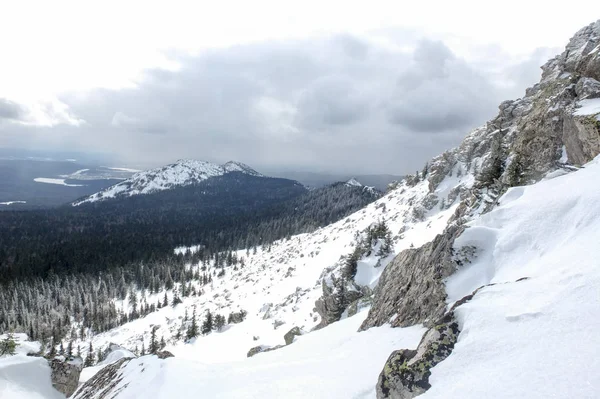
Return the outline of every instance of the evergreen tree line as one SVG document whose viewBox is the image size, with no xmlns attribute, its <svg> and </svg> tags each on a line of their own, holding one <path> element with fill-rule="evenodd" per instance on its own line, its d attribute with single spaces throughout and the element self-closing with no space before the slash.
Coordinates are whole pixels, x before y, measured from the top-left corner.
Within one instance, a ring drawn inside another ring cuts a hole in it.
<svg viewBox="0 0 600 399">
<path fill-rule="evenodd" d="M 82 273 L 100 273 L 115 268 L 135 268 L 140 262 L 152 264 L 172 261 L 174 247 L 200 244 L 212 253 L 264 245 L 295 234 L 310 232 L 317 228 L 339 220 L 378 198 L 380 194 L 360 187 L 349 187 L 342 183 L 310 191 L 296 183 L 283 179 L 267 179 L 244 175 L 236 177 L 232 173 L 222 177 L 210 179 L 203 183 L 149 195 L 143 195 L 91 204 L 40 211 L 0 211 L 0 284 L 16 280 L 31 279 Z"/>
</svg>

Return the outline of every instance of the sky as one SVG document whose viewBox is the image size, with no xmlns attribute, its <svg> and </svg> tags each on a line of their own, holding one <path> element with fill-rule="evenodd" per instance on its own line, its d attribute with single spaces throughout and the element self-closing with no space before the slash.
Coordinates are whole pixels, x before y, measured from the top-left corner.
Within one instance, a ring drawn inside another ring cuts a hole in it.
<svg viewBox="0 0 600 399">
<path fill-rule="evenodd" d="M 262 171 L 292 171 L 401 174 L 420 169 L 428 159 L 458 144 L 469 131 L 494 116 L 501 101 L 522 96 L 525 89 L 539 80 L 541 64 L 561 50 L 575 32 L 600 16 L 589 11 L 600 9 L 594 1 L 572 0 L 567 7 L 550 7 L 547 2 L 509 0 L 493 5 L 479 1 L 340 1 L 336 0 L 274 1 L 268 0 L 203 2 L 167 1 L 24 1 L 3 3 L 0 15 L 0 147 L 104 153 L 113 155 L 123 165 L 158 166 L 184 157 L 219 162 L 242 161 Z"/>
</svg>

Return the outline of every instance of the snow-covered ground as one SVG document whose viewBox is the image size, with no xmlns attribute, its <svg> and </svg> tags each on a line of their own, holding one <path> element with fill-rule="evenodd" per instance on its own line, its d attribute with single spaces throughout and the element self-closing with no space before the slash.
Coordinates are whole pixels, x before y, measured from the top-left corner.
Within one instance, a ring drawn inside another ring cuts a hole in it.
<svg viewBox="0 0 600 399">
<path fill-rule="evenodd" d="M 154 356 L 147 356 L 132 360 L 122 372 L 123 379 L 113 391 L 120 390 L 118 397 L 122 399 L 147 398 L 194 398 L 198 397 L 219 398 L 321 398 L 325 399 L 340 398 L 375 398 L 374 385 L 381 367 L 391 351 L 398 347 L 416 347 L 425 329 L 417 326 L 403 329 L 393 329 L 386 326 L 359 333 L 357 329 L 364 318 L 364 312 L 345 319 L 326 328 L 298 338 L 293 344 L 275 351 L 259 354 L 247 359 L 218 362 L 207 360 L 204 350 L 198 350 L 193 343 L 187 350 L 193 355 L 183 356 L 180 352 L 176 357 L 162 361 Z M 237 339 L 235 330 L 243 330 L 243 325 L 236 325 L 225 333 L 209 336 L 211 342 L 224 350 Z"/>
<path fill-rule="evenodd" d="M 413 205 L 429 195 L 428 182 L 424 181 L 413 187 L 401 186 L 370 205 L 340 221 L 311 233 L 299 235 L 273 243 L 270 247 L 237 251 L 236 255 L 245 262 L 237 271 L 232 267 L 225 268 L 225 277 L 213 277 L 213 282 L 205 286 L 195 285 L 205 293 L 201 296 L 184 298 L 183 303 L 174 308 L 170 306 L 110 331 L 96 335 L 93 340 L 94 347 L 106 347 L 111 341 L 132 349 L 141 347 L 143 335 L 148 339 L 152 326 L 159 326 L 156 336 L 170 339 L 181 325 L 185 312 L 190 317 L 195 306 L 201 321 L 206 310 L 226 315 L 243 309 L 248 312 L 247 320 L 236 327 L 236 340 L 226 343 L 227 349 L 222 349 L 212 341 L 211 336 L 198 338 L 194 346 L 200 347 L 203 358 L 209 357 L 215 361 L 243 360 L 250 348 L 259 345 L 276 346 L 284 343 L 283 335 L 295 326 L 310 332 L 320 321 L 320 317 L 315 311 L 315 302 L 322 294 L 322 281 L 338 264 L 341 256 L 352 252 L 355 244 L 355 233 L 362 231 L 378 220 L 385 220 L 394 238 L 393 253 L 385 260 L 390 261 L 395 254 L 410 247 L 418 247 L 431 240 L 444 229 L 457 205 L 449 203 L 442 210 L 439 204 L 424 214 L 423 220 L 413 218 Z M 356 281 L 374 288 L 386 263 L 377 265 L 377 258 L 373 255 L 359 261 Z M 471 175 L 465 175 L 461 178 L 453 177 L 451 182 L 441 185 L 438 193 L 442 199 L 453 186 L 472 183 Z M 188 344 L 179 343 L 166 348 L 179 356 L 196 356 Z M 165 297 L 163 293 L 146 296 L 147 303 L 155 303 Z M 118 301 L 117 306 L 129 312 L 127 302 Z M 185 252 L 186 248 L 177 248 L 176 252 Z M 213 270 L 214 265 L 208 265 L 208 273 Z M 170 291 L 168 297 L 170 301 L 173 295 Z M 202 265 L 190 265 L 198 269 Z M 198 247 L 189 247 L 192 252 Z"/>
<path fill-rule="evenodd" d="M 52 387 L 50 379 L 50 368 L 47 361 L 43 358 L 27 356 L 27 353 L 34 353 L 40 351 L 40 344 L 36 342 L 28 342 L 26 334 L 14 334 L 14 338 L 18 345 L 16 349 L 16 355 L 12 356 L 0 356 L 0 398 L 5 399 L 64 399 L 64 395 L 62 395 Z M 0 341 L 6 338 L 6 335 L 0 335 Z"/>
<path fill-rule="evenodd" d="M 481 249 L 476 259 L 449 279 L 447 286 L 450 301 L 456 300 L 483 284 L 496 283 L 483 289 L 472 300 L 457 310 L 462 330 L 458 343 L 450 357 L 433 369 L 431 380 L 432 387 L 423 398 L 550 398 L 600 398 L 600 340 L 597 335 L 600 328 L 600 193 L 597 184 L 600 178 L 600 155 L 582 170 L 531 186 L 512 188 L 500 201 L 501 206 L 471 223 L 471 227 L 457 240 L 456 246 L 475 245 Z"/>
<path fill-rule="evenodd" d="M 34 178 L 34 181 L 40 183 L 53 184 L 66 186 L 71 187 L 79 187 L 84 185 L 78 184 L 71 184 L 65 183 L 65 179 L 53 178 L 49 178 L 37 177 L 39 178 Z"/>
</svg>

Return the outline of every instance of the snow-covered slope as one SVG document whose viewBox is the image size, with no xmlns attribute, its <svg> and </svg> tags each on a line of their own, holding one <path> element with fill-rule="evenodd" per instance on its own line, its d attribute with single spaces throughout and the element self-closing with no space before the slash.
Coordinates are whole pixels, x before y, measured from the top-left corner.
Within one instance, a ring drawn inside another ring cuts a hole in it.
<svg viewBox="0 0 600 399">
<path fill-rule="evenodd" d="M 74 207 L 80 204 L 94 202 L 117 197 L 125 197 L 142 194 L 150 194 L 156 192 L 193 184 L 207 179 L 212 177 L 221 176 L 227 173 L 234 172 L 240 172 L 255 176 L 263 176 L 248 166 L 242 163 L 230 161 L 223 165 L 219 165 L 204 161 L 190 160 L 178 160 L 180 161 L 162 167 L 136 173 L 130 178 L 99 192 L 73 203 Z"/>
<path fill-rule="evenodd" d="M 330 273 L 339 269 L 341 256 L 353 251 L 356 234 L 379 220 L 384 220 L 391 231 L 394 244 L 391 255 L 378 264 L 375 254 L 361 259 L 358 266 L 357 280 L 366 285 L 373 286 L 384 268 L 394 255 L 407 248 L 419 246 L 429 241 L 443 230 L 457 207 L 458 198 L 433 205 L 430 210 L 422 209 L 415 215 L 415 205 L 429 197 L 428 181 L 424 181 L 411 187 L 404 184 L 361 210 L 338 222 L 308 234 L 302 234 L 278 241 L 268 246 L 238 251 L 236 256 L 244 261 L 244 266 L 239 268 L 227 267 L 223 277 L 214 277 L 211 284 L 203 286 L 197 281 L 191 282 L 197 289 L 205 291 L 201 297 L 184 298 L 183 304 L 165 308 L 106 333 L 96 335 L 93 339 L 94 347 L 104 347 L 112 341 L 129 348 L 140 347 L 142 335 L 147 340 L 152 325 L 159 326 L 157 336 L 172 337 L 180 327 L 184 313 L 191 315 L 194 305 L 200 313 L 207 310 L 224 314 L 242 309 L 248 312 L 247 320 L 236 327 L 239 335 L 234 342 L 226 343 L 223 348 L 210 343 L 210 337 L 199 337 L 194 345 L 180 344 L 166 348 L 179 356 L 196 356 L 195 347 L 202 358 L 225 360 L 239 360 L 244 358 L 251 347 L 259 345 L 273 346 L 285 343 L 282 336 L 295 325 L 308 332 L 322 320 L 314 310 L 315 302 L 323 293 L 322 283 Z M 454 185 L 472 184 L 472 176 L 466 174 L 452 179 Z M 164 292 L 144 297 L 149 304 L 164 298 Z M 437 194 L 446 199 L 451 187 L 442 186 Z M 220 270 L 212 263 L 207 265 L 207 272 L 212 274 Z M 117 303 L 126 311 L 130 311 L 126 301 Z M 194 264 L 190 268 L 201 271 L 203 264 Z M 188 248 L 178 248 L 176 252 L 184 253 Z M 173 294 L 170 290 L 167 295 L 170 301 Z M 190 247 L 192 253 L 198 247 Z"/>
<path fill-rule="evenodd" d="M 432 387 L 424 397 L 440 398 L 571 397 L 596 397 L 600 392 L 595 371 L 600 365 L 596 355 L 600 348 L 595 336 L 599 327 L 600 255 L 600 194 L 595 187 L 600 175 L 600 157 L 581 170 L 527 187 L 512 188 L 500 200 L 500 206 L 473 221 L 455 244 L 457 251 L 467 244 L 479 248 L 471 263 L 457 271 L 447 282 L 449 304 L 485 284 L 496 284 L 480 290 L 472 301 L 457 309 L 461 327 L 459 341 L 449 358 L 432 370 Z M 411 208 L 402 203 L 425 193 L 423 182 L 412 188 L 401 188 L 345 220 L 310 235 L 299 236 L 272 245 L 270 252 L 259 249 L 246 257 L 246 266 L 214 281 L 200 298 L 189 298 L 175 308 L 168 307 L 93 339 L 96 347 L 114 341 L 130 346 L 141 345 L 140 337 L 154 325 L 160 326 L 158 334 L 171 335 L 179 325 L 186 307 L 189 313 L 193 307 L 226 313 L 231 309 L 243 308 L 249 311 L 248 320 L 187 343 L 180 342 L 166 346 L 176 357 L 163 361 L 151 356 L 132 361 L 122 372 L 130 384 L 116 397 L 191 397 L 199 393 L 222 398 L 255 397 L 375 398 L 374 385 L 383 361 L 391 349 L 415 347 L 424 329 L 418 326 L 405 329 L 382 327 L 356 332 L 367 312 L 362 312 L 317 331 L 307 333 L 319 320 L 312 307 L 321 290 L 319 282 L 324 265 L 336 263 L 336 258 L 350 249 L 351 232 L 386 214 L 394 230 L 404 225 L 403 212 Z M 446 211 L 432 210 L 424 222 L 408 222 L 404 237 L 395 241 L 397 251 L 412 244 L 421 245 L 446 224 L 453 207 Z M 292 345 L 247 359 L 246 352 L 251 346 L 283 344 L 283 334 L 294 326 L 300 326 L 307 334 L 297 338 Z"/>
<path fill-rule="evenodd" d="M 187 351 L 191 351 L 192 355 L 183 356 L 184 348 L 173 358 L 161 360 L 154 356 L 147 356 L 132 360 L 113 378 L 119 384 L 110 392 L 119 394 L 115 397 L 123 399 L 146 398 L 195 398 L 199 397 L 216 398 L 313 398 L 317 399 L 346 398 L 365 398 L 374 396 L 373 381 L 376 377 L 381 363 L 385 360 L 392 348 L 399 346 L 415 347 L 424 331 L 419 327 L 410 327 L 401 331 L 387 327 L 376 328 L 363 333 L 356 332 L 364 314 L 360 314 L 342 321 L 323 330 L 301 337 L 292 345 L 247 359 L 214 361 L 204 353 L 214 345 L 224 352 L 239 339 L 243 339 L 242 325 L 236 325 L 226 332 L 210 335 L 202 351 L 194 344 L 188 346 Z M 86 397 L 75 393 L 74 398 Z M 222 358 L 228 358 L 225 352 Z"/>
<path fill-rule="evenodd" d="M 15 334 L 14 339 L 17 344 L 15 356 L 0 356 L 0 398 L 13 399 L 60 399 L 65 397 L 53 388 L 50 377 L 51 373 L 50 367 L 44 358 L 27 356 L 28 353 L 37 353 L 40 349 L 40 344 L 36 342 L 29 342 L 26 334 Z M 0 340 L 4 339 L 7 335 L 0 335 Z"/>
<path fill-rule="evenodd" d="M 597 333 L 600 327 L 600 194 L 597 186 L 600 176 L 600 156 L 582 170 L 531 186 L 513 188 L 501 198 L 499 207 L 475 221 L 456 242 L 456 246 L 474 245 L 480 249 L 472 263 L 460 270 L 447 281 L 449 301 L 456 300 L 484 284 L 496 284 L 480 290 L 470 302 L 458 308 L 457 312 L 461 326 L 461 333 L 453 354 L 432 370 L 431 388 L 423 398 L 511 398 L 519 397 L 538 398 L 596 398 L 600 396 L 600 381 L 598 377 L 600 344 Z"/>
</svg>

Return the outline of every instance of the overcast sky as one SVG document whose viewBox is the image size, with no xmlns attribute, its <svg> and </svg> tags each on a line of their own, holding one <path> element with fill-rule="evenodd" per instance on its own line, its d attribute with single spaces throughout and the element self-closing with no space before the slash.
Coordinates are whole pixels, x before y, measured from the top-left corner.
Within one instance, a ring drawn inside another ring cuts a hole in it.
<svg viewBox="0 0 600 399">
<path fill-rule="evenodd" d="M 116 155 L 122 164 L 154 166 L 185 157 L 220 162 L 237 159 L 263 171 L 292 170 L 346 173 L 405 173 L 421 167 L 427 159 L 459 143 L 465 133 L 494 116 L 501 100 L 523 96 L 525 88 L 539 80 L 541 63 L 558 53 L 576 31 L 600 16 L 588 11 L 600 9 L 595 1 L 570 1 L 567 7 L 552 7 L 548 2 L 507 0 L 497 4 L 478 1 L 291 1 L 111 1 L 16 1 L 2 5 L 0 16 L 0 147 L 104 152 Z"/>
</svg>

